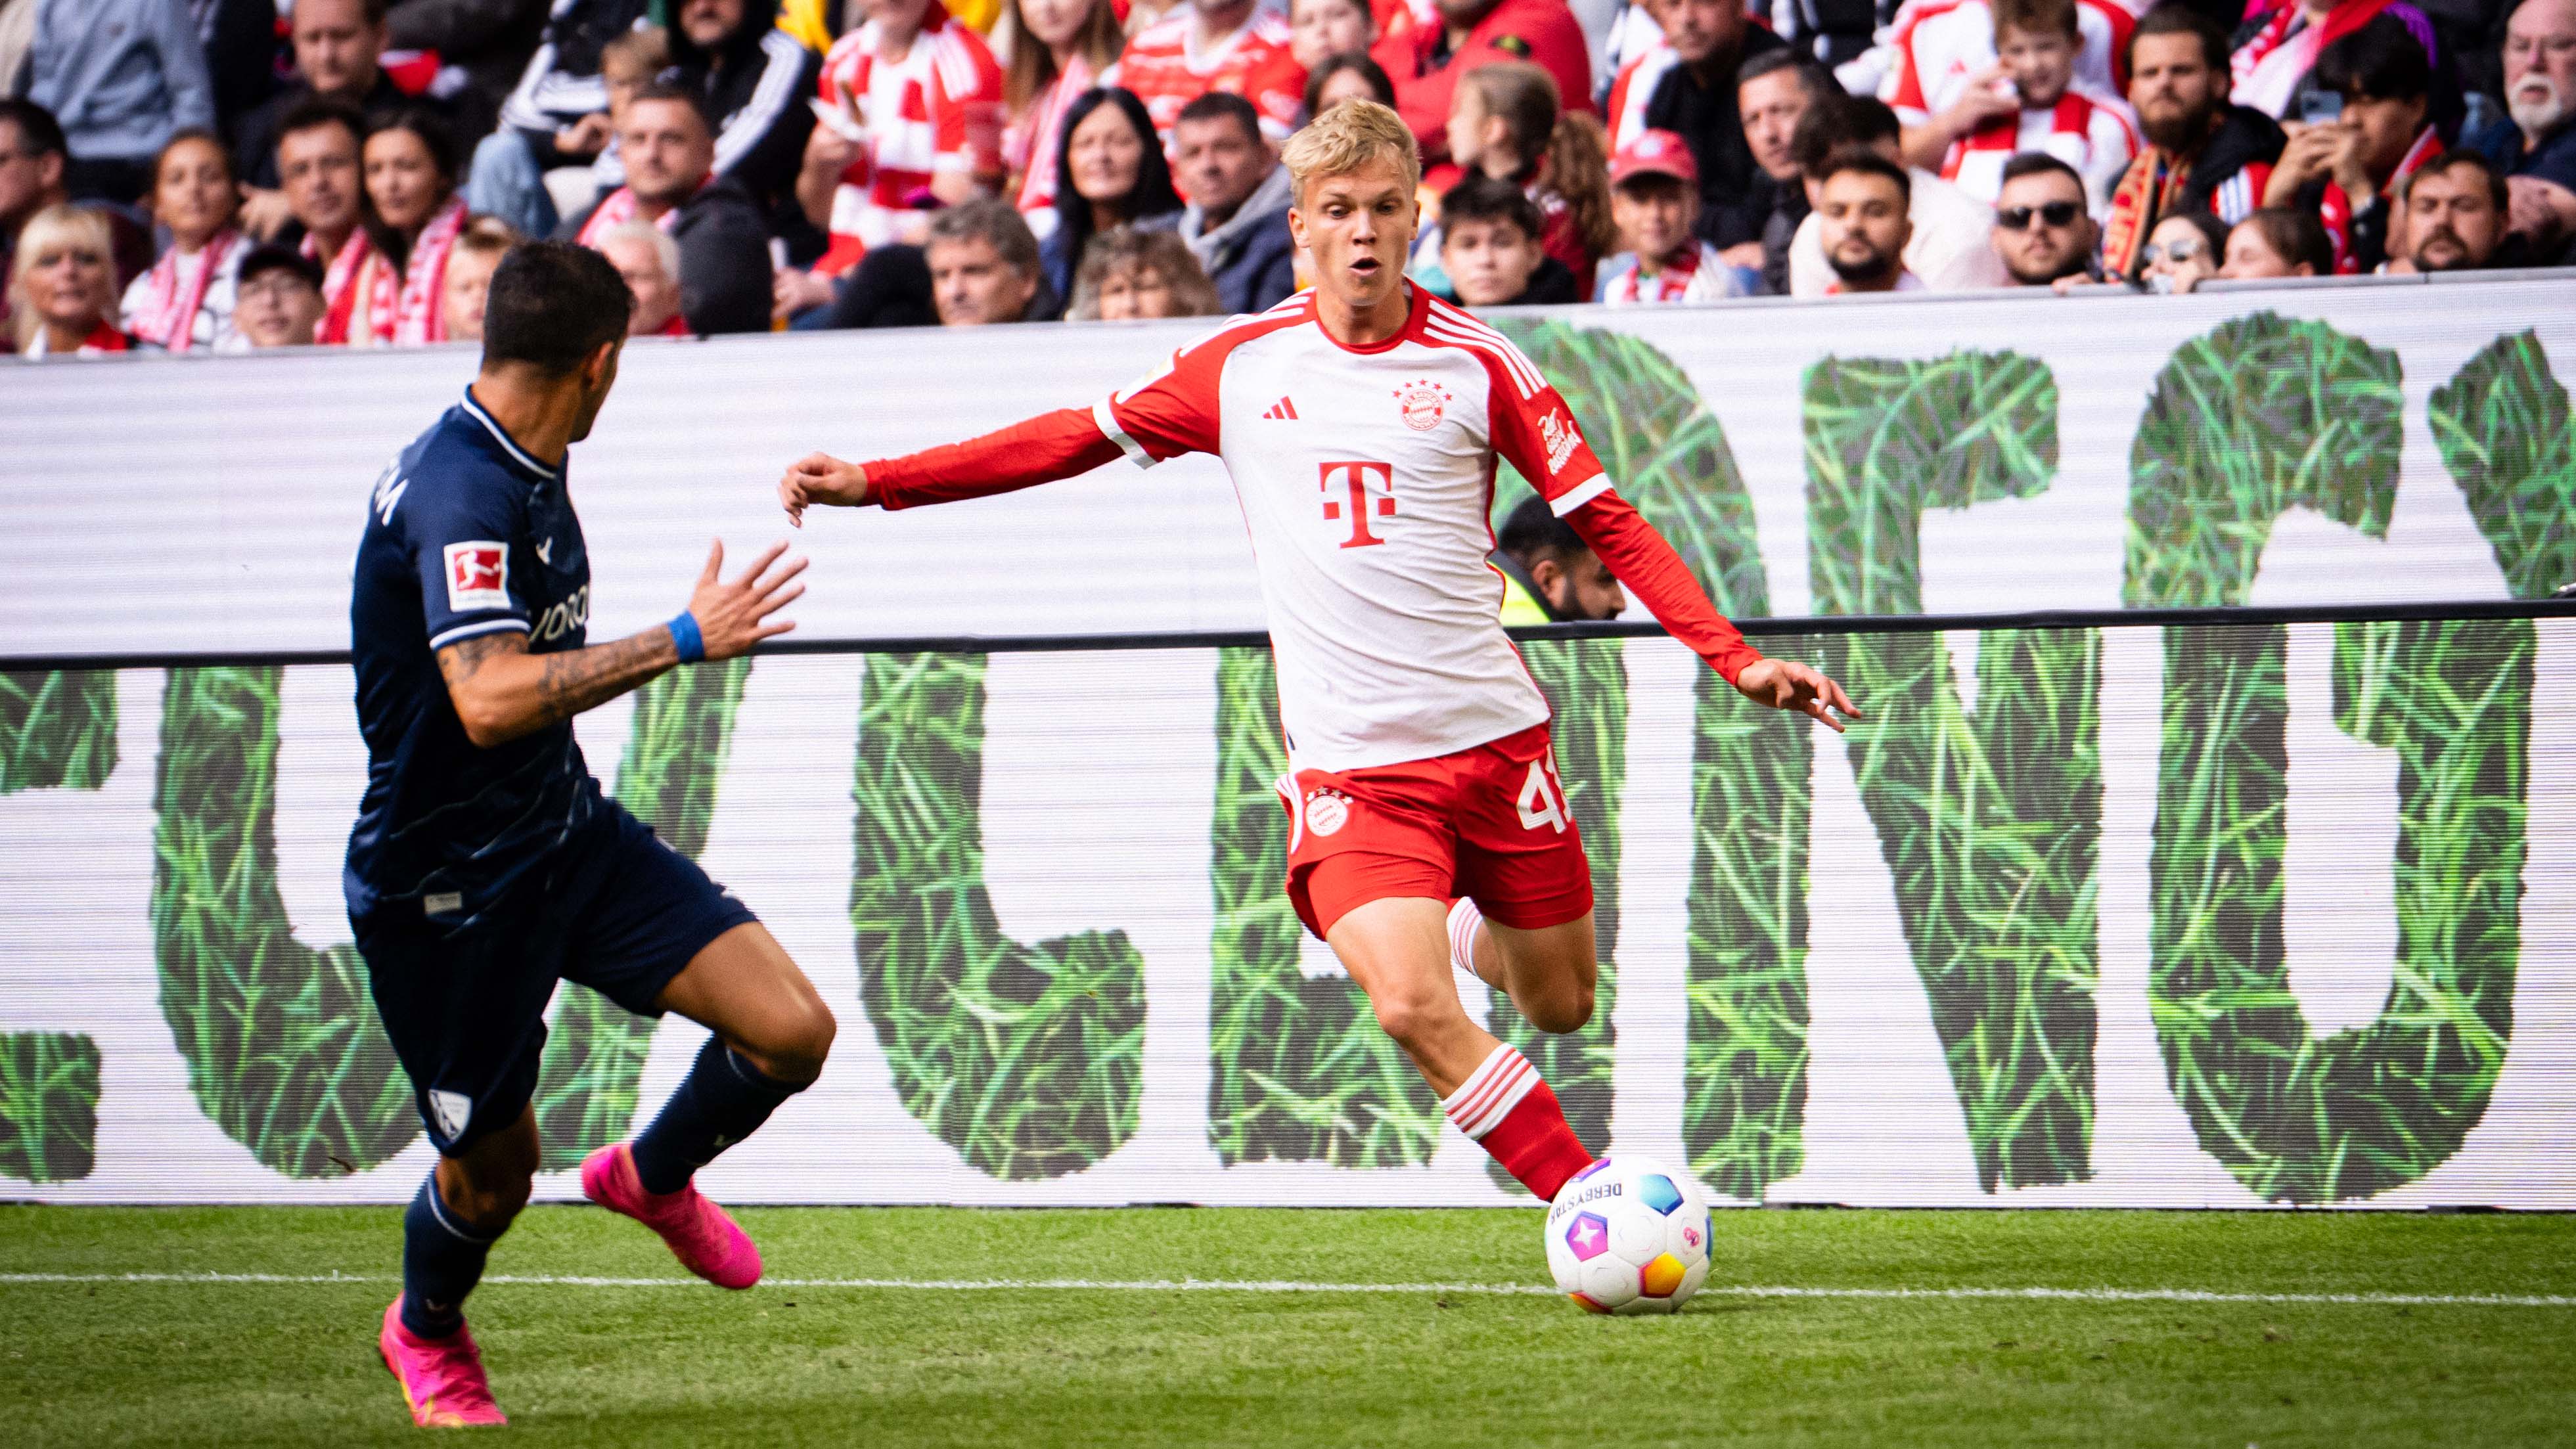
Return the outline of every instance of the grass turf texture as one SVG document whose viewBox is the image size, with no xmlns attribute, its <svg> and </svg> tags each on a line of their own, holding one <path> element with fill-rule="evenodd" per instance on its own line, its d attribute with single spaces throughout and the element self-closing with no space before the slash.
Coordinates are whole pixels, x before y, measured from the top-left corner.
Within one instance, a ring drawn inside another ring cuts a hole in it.
<svg viewBox="0 0 2576 1449">
<path fill-rule="evenodd" d="M 2266 1293 L 2576 1295 L 2576 1218 L 2289 1214 L 1721 1212 L 1712 1290 L 1676 1319 L 1595 1319 L 1552 1297 L 1424 1291 L 1365 1294 L 766 1287 L 735 1296 L 709 1288 L 489 1284 L 473 1301 L 474 1323 L 519 1438 L 541 1443 L 1220 1444 L 2167 1444 L 2562 1443 L 2576 1407 L 2576 1305 L 1759 1298 L 1715 1292 L 1726 1284 L 1858 1289 L 2044 1286 Z M 365 1274 L 352 1284 L 0 1283 L 0 1419 L 12 1444 L 399 1441 L 414 1434 L 372 1344 L 396 1256 L 396 1209 L 0 1209 L 0 1272 Z M 997 1211 L 898 1209 L 746 1211 L 775 1278 L 1290 1279 L 1324 1282 L 1531 1284 L 1538 1269 L 1537 1215 L 1528 1211 Z M 591 1209 L 536 1208 L 498 1250 L 495 1274 L 672 1277 L 675 1265 L 642 1229 Z"/>
</svg>

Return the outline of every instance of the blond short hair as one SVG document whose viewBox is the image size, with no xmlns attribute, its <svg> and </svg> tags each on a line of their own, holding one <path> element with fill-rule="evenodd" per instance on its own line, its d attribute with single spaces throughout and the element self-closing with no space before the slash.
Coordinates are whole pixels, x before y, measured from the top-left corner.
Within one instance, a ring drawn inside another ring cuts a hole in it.
<svg viewBox="0 0 2576 1449">
<path fill-rule="evenodd" d="M 491 215 L 472 216 L 455 239 L 455 251 L 467 254 L 497 258 L 527 239 L 503 219 Z"/>
<path fill-rule="evenodd" d="M 46 207 L 26 222 L 18 238 L 7 283 L 13 314 L 11 319 L 14 342 L 21 354 L 30 348 L 45 321 L 32 306 L 25 285 L 25 277 L 42 262 L 63 251 L 73 251 L 102 265 L 103 278 L 91 304 L 103 319 L 112 324 L 118 321 L 113 234 L 105 216 L 93 208 L 66 203 Z"/>
<path fill-rule="evenodd" d="M 1406 195 L 1418 188 L 1422 172 L 1419 149 L 1412 132 L 1393 109 L 1373 101 L 1354 99 L 1329 109 L 1291 136 L 1282 151 L 1282 160 L 1290 172 L 1295 195 L 1301 205 L 1309 182 L 1315 179 L 1349 174 L 1378 159 L 1392 160 L 1403 174 Z"/>
<path fill-rule="evenodd" d="M 596 249 L 604 253 L 611 242 L 637 242 L 649 248 L 655 257 L 659 269 L 676 284 L 680 273 L 680 256 L 676 241 L 654 224 L 637 220 L 622 223 L 607 229 L 598 237 Z"/>
</svg>

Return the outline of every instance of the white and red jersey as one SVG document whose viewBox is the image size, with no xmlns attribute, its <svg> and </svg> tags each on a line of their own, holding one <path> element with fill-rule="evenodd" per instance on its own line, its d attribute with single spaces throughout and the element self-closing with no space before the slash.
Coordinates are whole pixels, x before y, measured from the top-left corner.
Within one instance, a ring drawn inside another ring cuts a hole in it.
<svg viewBox="0 0 2576 1449">
<path fill-rule="evenodd" d="M 1122 84 L 1143 101 L 1166 147 L 1180 111 L 1199 96 L 1217 90 L 1243 96 L 1259 113 L 1264 132 L 1275 142 L 1284 140 L 1299 124 L 1306 73 L 1291 52 L 1292 29 L 1277 11 L 1258 5 L 1244 24 L 1220 44 L 1203 54 L 1195 44 L 1197 16 L 1185 6 L 1130 39 L 1120 62 Z"/>
<path fill-rule="evenodd" d="M 2043 152 L 2065 162 L 2081 175 L 2088 211 L 2098 219 L 2107 213 L 2109 193 L 2141 146 L 2134 116 L 2125 103 L 2070 87 L 2054 106 L 2030 108 L 1992 119 L 1954 142 L 1945 156 L 1939 174 L 1989 206 L 1998 199 L 2005 163 L 2020 152 Z"/>
<path fill-rule="evenodd" d="M 1121 85 L 1121 66 L 1116 61 L 1095 74 L 1087 57 L 1076 54 L 1057 77 L 1034 96 L 1023 114 L 1009 125 L 1004 141 L 1004 159 L 1010 171 L 1021 179 L 1012 201 L 1041 241 L 1051 234 L 1057 222 L 1054 204 L 1059 152 L 1065 116 L 1074 100 L 1092 88 Z"/>
<path fill-rule="evenodd" d="M 1986 0 L 1910 0 L 1897 14 L 1893 43 L 1897 60 L 1882 83 L 1879 98 L 1891 106 L 1906 126 L 1920 125 L 1955 102 L 1971 76 L 1997 63 L 1992 10 Z M 2077 0 L 2077 17 L 2082 42 L 2073 66 L 2073 82 L 2096 95 L 2126 95 L 2126 48 L 2138 14 L 2120 0 Z"/>
<path fill-rule="evenodd" d="M 1696 239 L 1664 262 L 1656 274 L 1649 278 L 1631 254 L 1626 265 L 1602 283 L 1598 300 L 1609 305 L 1661 304 L 1710 301 L 1748 295 L 1735 269 L 1710 244 Z"/>
<path fill-rule="evenodd" d="M 1613 155 L 1647 129 L 1646 110 L 1660 81 L 1679 61 L 1678 53 L 1660 39 L 1621 66 L 1612 84 L 1605 113 L 1609 131 L 1607 149 Z"/>
<path fill-rule="evenodd" d="M 1353 770 L 1453 754 L 1543 723 L 1550 711 L 1499 624 L 1504 583 L 1487 561 L 1494 543 L 1488 520 L 1498 456 L 1510 462 L 1678 636 L 1731 678 L 1760 657 L 1716 611 L 1671 549 L 1614 490 L 1557 391 L 1516 347 L 1484 323 L 1414 287 L 1405 328 L 1383 344 L 1349 348 L 1323 329 L 1314 292 L 1302 292 L 1264 313 L 1235 319 L 1178 351 L 1161 371 L 1081 412 L 1066 409 L 973 442 L 865 466 L 870 499 L 890 508 L 1001 492 L 1086 471 L 1123 453 L 1142 467 L 1195 451 L 1221 457 L 1231 475 L 1253 544 L 1272 636 L 1292 769 Z"/>
<path fill-rule="evenodd" d="M 937 173 L 999 174 L 1003 168 L 999 124 L 1003 89 L 1001 72 L 985 41 L 934 1 L 906 54 L 896 61 L 878 55 L 882 28 L 872 20 L 839 39 L 826 56 L 819 85 L 821 100 L 831 106 L 844 86 L 858 101 L 868 139 L 844 171 L 833 197 L 830 219 L 831 247 L 814 269 L 831 274 L 854 264 L 867 249 L 893 240 L 904 213 L 917 209 Z"/>
</svg>

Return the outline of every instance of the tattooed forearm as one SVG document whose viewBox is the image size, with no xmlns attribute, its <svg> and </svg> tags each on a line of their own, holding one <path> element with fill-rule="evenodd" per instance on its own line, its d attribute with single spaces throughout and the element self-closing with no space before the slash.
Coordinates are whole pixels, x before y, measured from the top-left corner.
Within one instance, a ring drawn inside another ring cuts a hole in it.
<svg viewBox="0 0 2576 1449">
<path fill-rule="evenodd" d="M 678 662 L 668 631 L 657 629 L 599 646 L 540 656 L 544 667 L 536 688 L 536 703 L 545 726 L 588 710 L 651 679 Z"/>
<path fill-rule="evenodd" d="M 436 651 L 442 675 L 468 737 L 485 748 L 546 728 L 597 706 L 644 683 L 679 662 L 668 630 L 657 628 L 607 644 L 543 655 L 530 655 L 525 634 L 511 631 L 474 637 Z"/>
</svg>

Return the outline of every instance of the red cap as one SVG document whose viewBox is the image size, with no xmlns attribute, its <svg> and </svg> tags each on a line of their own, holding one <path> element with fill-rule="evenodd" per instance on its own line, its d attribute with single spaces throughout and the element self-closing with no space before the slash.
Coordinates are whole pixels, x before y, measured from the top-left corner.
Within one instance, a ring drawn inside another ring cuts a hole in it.
<svg viewBox="0 0 2576 1449">
<path fill-rule="evenodd" d="M 1619 149 L 1610 162 L 1609 179 L 1614 186 L 1638 175 L 1655 174 L 1670 176 L 1695 186 L 1699 179 L 1696 163 L 1683 137 L 1669 130 L 1651 129 L 1641 132 Z"/>
</svg>

